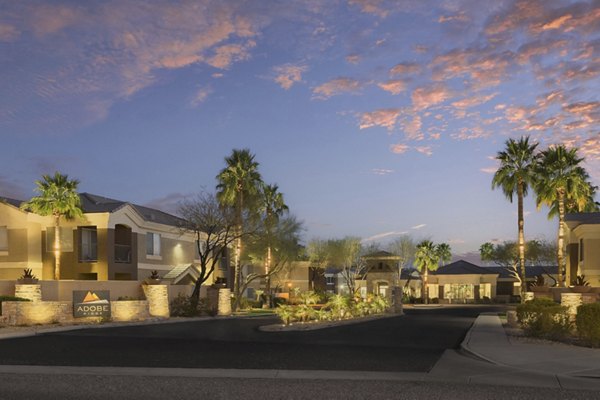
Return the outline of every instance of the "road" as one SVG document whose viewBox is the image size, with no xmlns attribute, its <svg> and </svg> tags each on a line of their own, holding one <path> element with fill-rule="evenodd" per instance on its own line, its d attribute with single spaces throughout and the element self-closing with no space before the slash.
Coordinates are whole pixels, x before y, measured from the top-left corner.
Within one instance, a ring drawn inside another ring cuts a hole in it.
<svg viewBox="0 0 600 400">
<path fill-rule="evenodd" d="M 498 311 L 496 306 L 406 310 L 406 315 L 322 330 L 303 332 L 260 332 L 258 326 L 275 322 L 274 318 L 220 319 L 194 322 L 70 331 L 0 341 L 0 399 L 89 399 L 180 399 L 201 398 L 228 399 L 304 399 L 308 398 L 355 399 L 401 398 L 406 399 L 488 399 L 503 398 L 526 399 L 588 399 L 598 397 L 596 392 L 505 386 L 481 386 L 459 382 L 438 381 L 430 371 L 443 354 L 447 361 L 448 351 L 472 368 L 484 367 L 482 362 L 465 358 L 454 353 L 476 316 L 481 312 Z"/>
<path fill-rule="evenodd" d="M 469 307 L 463 308 L 408 309 L 405 316 L 382 319 L 359 324 L 305 332 L 258 332 L 258 326 L 277 322 L 275 318 L 257 318 L 218 320 L 144 326 L 81 330 L 0 341 L 0 364 L 145 367 L 320 370 L 394 371 L 399 372 L 428 372 L 445 350 L 457 347 L 478 313 L 495 309 L 494 307 Z"/>
</svg>

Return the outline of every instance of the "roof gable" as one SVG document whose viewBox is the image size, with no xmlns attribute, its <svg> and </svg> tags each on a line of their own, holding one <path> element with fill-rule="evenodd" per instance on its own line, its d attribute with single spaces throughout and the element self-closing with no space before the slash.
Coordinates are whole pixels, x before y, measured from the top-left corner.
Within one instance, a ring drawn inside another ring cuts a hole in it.
<svg viewBox="0 0 600 400">
<path fill-rule="evenodd" d="M 474 275 L 497 274 L 497 272 L 492 271 L 486 268 L 481 267 L 471 263 L 464 260 L 458 260 L 458 261 L 448 264 L 439 268 L 431 274 L 438 275 L 467 275 L 469 274 Z"/>
</svg>

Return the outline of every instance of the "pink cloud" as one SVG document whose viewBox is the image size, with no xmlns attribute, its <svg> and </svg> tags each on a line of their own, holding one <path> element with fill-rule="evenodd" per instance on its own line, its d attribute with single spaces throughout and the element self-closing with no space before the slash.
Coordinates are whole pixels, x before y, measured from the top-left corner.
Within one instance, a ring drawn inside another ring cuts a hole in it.
<svg viewBox="0 0 600 400">
<path fill-rule="evenodd" d="M 198 89 L 191 101 L 190 100 L 190 105 L 193 107 L 197 107 L 200 105 L 205 102 L 208 97 L 213 91 L 210 87 L 205 87 Z"/>
<path fill-rule="evenodd" d="M 390 69 L 390 75 L 394 76 L 395 75 L 407 75 L 416 73 L 420 71 L 422 67 L 418 64 L 414 63 L 403 62 L 405 63 L 400 63 L 396 65 Z"/>
<path fill-rule="evenodd" d="M 485 173 L 488 174 L 495 174 L 498 168 L 496 167 L 484 167 L 486 168 L 481 168 L 480 171 Z"/>
<path fill-rule="evenodd" d="M 470 21 L 470 18 L 463 12 L 462 12 L 455 15 L 443 16 L 438 17 L 438 22 L 441 23 L 454 22 L 465 23 Z"/>
<path fill-rule="evenodd" d="M 482 138 L 486 138 L 492 135 L 490 134 L 492 133 L 484 131 L 481 127 L 474 127 L 470 128 L 466 127 L 462 127 L 458 133 L 453 133 L 450 135 L 453 139 L 460 140 L 470 140 Z"/>
<path fill-rule="evenodd" d="M 373 14 L 377 16 L 382 18 L 386 17 L 390 12 L 384 8 L 382 0 L 349 0 L 349 4 L 358 6 L 363 13 Z"/>
<path fill-rule="evenodd" d="M 393 129 L 400 114 L 400 109 L 381 109 L 371 112 L 366 112 L 361 114 L 360 119 L 359 129 L 363 129 L 380 126 L 386 128 L 389 130 Z"/>
<path fill-rule="evenodd" d="M 347 56 L 346 57 L 345 59 L 348 63 L 353 64 L 358 64 L 361 59 L 361 56 L 356 54 L 352 54 Z"/>
<path fill-rule="evenodd" d="M 413 91 L 412 96 L 412 100 L 413 104 L 416 109 L 424 109 L 435 105 L 444 102 L 452 96 L 452 93 L 449 87 L 444 84 L 440 83 L 418 88 Z"/>
<path fill-rule="evenodd" d="M 394 95 L 398 95 L 406 89 L 406 82 L 402 80 L 389 80 L 389 81 L 381 83 L 378 84 L 379 87 L 384 90 Z"/>
<path fill-rule="evenodd" d="M 11 42 L 16 40 L 20 35 L 20 31 L 14 26 L 10 24 L 0 22 L 0 42 Z"/>
<path fill-rule="evenodd" d="M 398 154 L 402 154 L 409 150 L 410 148 L 408 145 L 399 143 L 400 144 L 394 144 L 390 146 L 390 149 L 393 153 Z"/>
<path fill-rule="evenodd" d="M 32 7 L 30 10 L 30 15 L 31 23 L 34 33 L 38 36 L 43 36 L 61 31 L 66 28 L 83 20 L 84 16 L 78 7 L 71 7 L 64 5 L 57 5 L 45 4 Z"/>
<path fill-rule="evenodd" d="M 286 64 L 272 68 L 275 75 L 274 81 L 281 86 L 284 90 L 289 90 L 295 83 L 302 82 L 302 74 L 307 71 L 308 67 L 304 65 Z"/>
<path fill-rule="evenodd" d="M 433 154 L 432 147 L 430 146 L 419 146 L 415 147 L 415 149 L 416 151 L 423 154 L 427 156 L 431 156 Z"/>
<path fill-rule="evenodd" d="M 220 46 L 215 49 L 215 55 L 206 60 L 207 64 L 220 69 L 229 69 L 233 63 L 250 58 L 250 49 L 256 46 L 256 41 L 250 40 L 242 44 L 228 44 Z"/>
<path fill-rule="evenodd" d="M 343 77 L 337 78 L 327 82 L 313 89 L 313 98 L 318 99 L 324 100 L 336 95 L 352 93 L 357 93 L 363 87 L 364 83 L 358 80 L 350 78 Z"/>
<path fill-rule="evenodd" d="M 403 129 L 407 139 L 411 140 L 415 140 L 419 141 L 424 139 L 424 135 L 422 131 L 422 120 L 419 115 L 415 114 L 412 118 L 406 121 L 403 121 Z"/>
<path fill-rule="evenodd" d="M 469 108 L 477 106 L 485 103 L 496 97 L 498 93 L 491 93 L 493 94 L 485 95 L 481 94 L 459 100 L 450 104 L 457 108 Z"/>
</svg>

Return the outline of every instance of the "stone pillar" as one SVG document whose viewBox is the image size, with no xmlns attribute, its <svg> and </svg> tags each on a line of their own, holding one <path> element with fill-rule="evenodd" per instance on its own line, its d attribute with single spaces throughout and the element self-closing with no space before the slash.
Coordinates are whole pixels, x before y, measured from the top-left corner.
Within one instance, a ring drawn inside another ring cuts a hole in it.
<svg viewBox="0 0 600 400">
<path fill-rule="evenodd" d="M 574 320 L 577 314 L 577 307 L 582 304 L 582 294 L 578 293 L 561 293 L 561 305 L 567 307 L 569 315 L 571 320 Z"/>
<path fill-rule="evenodd" d="M 170 315 L 168 290 L 167 285 L 161 285 L 142 285 L 143 287 L 144 293 L 148 302 L 150 316 L 159 317 L 163 317 L 168 318 Z"/>
<path fill-rule="evenodd" d="M 402 315 L 403 313 L 403 306 L 402 302 L 403 294 L 403 288 L 399 286 L 395 286 L 393 290 L 393 311 L 394 313 Z"/>
<path fill-rule="evenodd" d="M 38 302 L 42 300 L 42 293 L 40 284 L 20 284 L 16 283 L 15 286 L 15 296 L 18 297 L 28 299 L 33 302 Z"/>
<path fill-rule="evenodd" d="M 534 292 L 525 292 L 524 295 L 523 302 L 528 301 L 534 300 Z"/>
<path fill-rule="evenodd" d="M 231 290 L 227 288 L 219 289 L 218 302 L 218 316 L 227 316 L 232 314 L 231 303 Z"/>
</svg>

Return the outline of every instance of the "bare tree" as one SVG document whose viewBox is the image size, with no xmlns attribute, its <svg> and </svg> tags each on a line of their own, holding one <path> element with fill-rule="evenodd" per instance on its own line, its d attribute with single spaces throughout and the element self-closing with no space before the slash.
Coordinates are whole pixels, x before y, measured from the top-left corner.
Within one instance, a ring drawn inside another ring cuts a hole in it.
<svg viewBox="0 0 600 400">
<path fill-rule="evenodd" d="M 408 266 L 408 265 L 414 258 L 416 250 L 416 244 L 414 240 L 410 235 L 404 235 L 391 242 L 388 248 L 391 253 L 398 257 L 397 268 L 397 285 L 395 286 L 400 286 L 402 270 Z"/>
<path fill-rule="evenodd" d="M 354 237 L 346 237 L 342 239 L 334 239 L 328 240 L 329 263 L 340 267 L 342 276 L 348 287 L 349 293 L 353 296 L 356 292 L 356 280 L 360 278 L 365 278 L 367 271 L 367 265 L 362 253 L 362 247 L 360 238 Z"/>
<path fill-rule="evenodd" d="M 319 275 L 323 273 L 328 261 L 328 248 L 327 241 L 320 239 L 312 239 L 307 246 L 307 252 L 310 264 L 309 271 L 310 275 L 309 280 L 310 289 L 315 290 L 315 281 Z"/>
<path fill-rule="evenodd" d="M 238 238 L 236 221 L 234 213 L 230 208 L 221 207 L 214 194 L 210 193 L 202 193 L 193 198 L 182 202 L 178 209 L 178 213 L 183 219 L 179 227 L 181 232 L 195 235 L 195 242 L 199 260 L 199 276 L 195 283 L 194 289 L 191 298 L 199 301 L 201 285 L 209 279 L 219 262 L 226 254 L 227 248 Z"/>
</svg>

